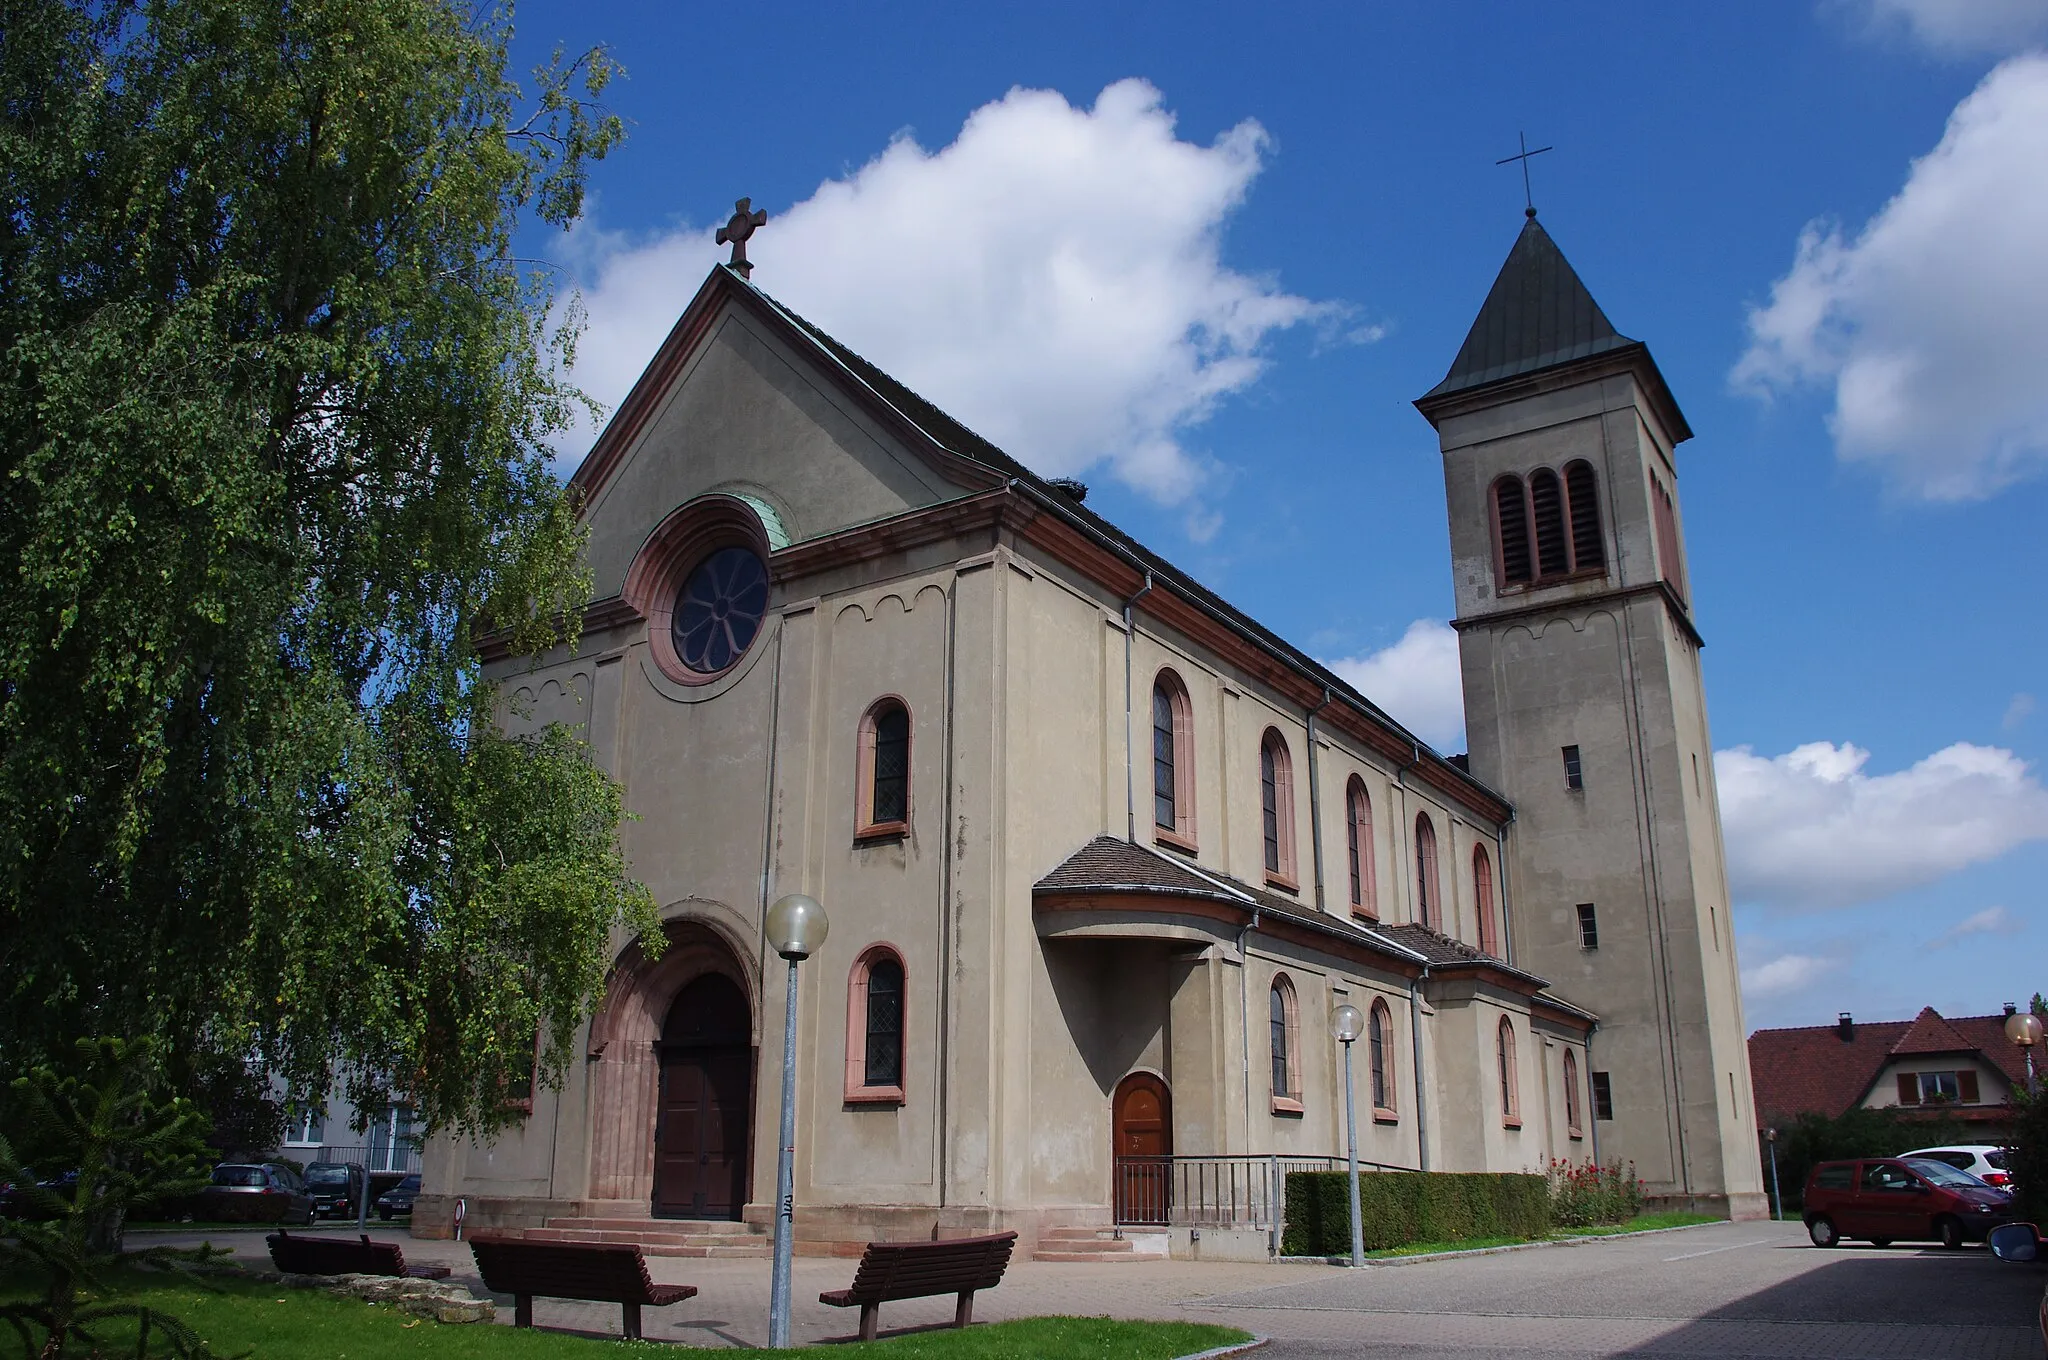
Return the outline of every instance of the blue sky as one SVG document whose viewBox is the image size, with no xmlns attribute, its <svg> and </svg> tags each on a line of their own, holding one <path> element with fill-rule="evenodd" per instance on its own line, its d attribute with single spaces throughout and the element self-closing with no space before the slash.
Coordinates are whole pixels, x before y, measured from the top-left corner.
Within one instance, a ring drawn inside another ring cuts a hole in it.
<svg viewBox="0 0 2048 1360">
<path fill-rule="evenodd" d="M 521 62 L 604 42 L 629 71 L 607 98 L 632 124 L 625 147 L 595 171 L 585 225 L 528 243 L 581 291 L 589 320 L 577 380 L 616 403 L 717 254 L 709 236 L 741 193 L 772 215 L 752 246 L 757 282 L 1044 472 L 1082 475 L 1101 510 L 1363 685 L 1447 750 L 1462 749 L 1445 618 L 1451 604 L 1440 464 L 1431 430 L 1408 403 L 1442 377 L 1521 223 L 1521 176 L 1494 164 L 1527 131 L 1541 218 L 1622 333 L 1647 341 L 1697 434 L 1678 454 L 1752 1026 L 1993 1009 L 2048 987 L 2048 917 L 2038 887 L 2048 866 L 2048 711 L 2039 600 L 2048 451 L 2048 0 L 1792 0 L 1685 7 L 1574 3 L 1319 6 L 703 6 L 527 3 L 517 11 Z"/>
</svg>

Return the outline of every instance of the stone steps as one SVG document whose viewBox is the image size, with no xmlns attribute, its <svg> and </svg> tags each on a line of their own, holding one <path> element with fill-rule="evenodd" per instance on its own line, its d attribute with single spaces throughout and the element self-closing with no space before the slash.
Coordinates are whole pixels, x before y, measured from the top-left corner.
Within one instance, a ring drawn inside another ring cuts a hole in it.
<svg viewBox="0 0 2048 1360">
<path fill-rule="evenodd" d="M 1163 1259 L 1163 1253 L 1141 1253 L 1129 1234 L 1119 1237 L 1113 1229 L 1090 1227 L 1062 1227 L 1047 1230 L 1041 1234 L 1031 1259 L 1043 1262 L 1067 1262 L 1101 1264 L 1116 1264 Z"/>
<path fill-rule="evenodd" d="M 646 1256 L 706 1259 L 746 1259 L 767 1257 L 771 1245 L 766 1235 L 749 1225 L 727 1221 L 591 1218 L 549 1218 L 543 1227 L 504 1230 L 503 1235 L 536 1242 L 638 1245 Z"/>
</svg>

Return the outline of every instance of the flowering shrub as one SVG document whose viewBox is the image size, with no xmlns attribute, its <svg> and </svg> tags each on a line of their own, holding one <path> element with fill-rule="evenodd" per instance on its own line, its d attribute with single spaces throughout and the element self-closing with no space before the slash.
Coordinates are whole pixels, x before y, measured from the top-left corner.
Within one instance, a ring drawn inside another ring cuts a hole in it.
<svg viewBox="0 0 2048 1360">
<path fill-rule="evenodd" d="M 1552 1220 L 1557 1227 L 1580 1227 L 1629 1221 L 1642 1211 L 1645 1185 L 1636 1175 L 1633 1163 L 1577 1164 L 1556 1158 L 1550 1162 L 1548 1178 Z"/>
</svg>

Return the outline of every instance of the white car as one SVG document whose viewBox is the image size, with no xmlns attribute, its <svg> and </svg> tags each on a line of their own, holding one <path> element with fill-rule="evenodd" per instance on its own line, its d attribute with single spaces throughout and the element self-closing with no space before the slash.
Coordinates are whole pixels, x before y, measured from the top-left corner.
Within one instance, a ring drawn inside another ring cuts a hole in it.
<svg viewBox="0 0 2048 1360">
<path fill-rule="evenodd" d="M 1940 1161 L 1976 1176 L 1990 1185 L 2010 1191 L 2011 1179 L 2007 1166 L 2005 1149 L 1992 1145 L 1959 1145 L 1924 1149 L 1897 1154 L 1901 1158 L 1919 1158 Z"/>
</svg>

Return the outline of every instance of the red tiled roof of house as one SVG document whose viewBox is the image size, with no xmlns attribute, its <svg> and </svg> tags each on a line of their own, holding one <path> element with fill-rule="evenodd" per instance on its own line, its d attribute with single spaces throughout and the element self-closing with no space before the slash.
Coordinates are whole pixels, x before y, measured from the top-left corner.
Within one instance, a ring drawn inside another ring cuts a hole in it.
<svg viewBox="0 0 2048 1360">
<path fill-rule="evenodd" d="M 1748 1040 L 1758 1127 L 1764 1127 L 1776 1120 L 1808 1112 L 1837 1117 L 1860 1102 L 1893 1056 L 1948 1052 L 1977 1054 L 2001 1071 L 2015 1086 L 2024 1083 L 2024 1056 L 2004 1037 L 2004 1015 L 1945 1018 L 1928 1006 L 1912 1021 L 1854 1022 L 1844 1038 L 1839 1025 L 1757 1030 Z"/>
</svg>

